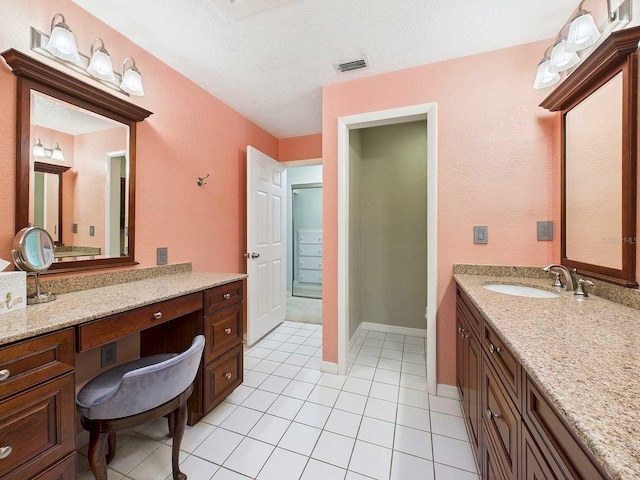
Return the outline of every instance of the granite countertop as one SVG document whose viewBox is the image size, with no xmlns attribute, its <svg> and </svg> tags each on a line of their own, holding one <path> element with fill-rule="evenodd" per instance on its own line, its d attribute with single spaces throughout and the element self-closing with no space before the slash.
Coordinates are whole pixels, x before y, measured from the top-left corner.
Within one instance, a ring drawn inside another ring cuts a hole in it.
<svg viewBox="0 0 640 480">
<path fill-rule="evenodd" d="M 640 479 L 640 353 L 640 311 L 592 295 L 586 299 L 580 299 L 567 292 L 562 292 L 559 298 L 542 299 L 513 296 L 490 291 L 481 286 L 486 283 L 500 283 L 539 286 L 552 291 L 550 279 L 521 278 L 455 274 L 454 278 L 475 304 L 520 362 L 530 376 L 581 441 L 613 479 Z"/>
<path fill-rule="evenodd" d="M 213 273 L 205 272 L 187 272 L 90 289 L 59 295 L 56 301 L 39 305 L 34 305 L 6 314 L 0 315 L 0 345 L 46 333 L 155 303 L 246 278 L 246 274 Z"/>
</svg>

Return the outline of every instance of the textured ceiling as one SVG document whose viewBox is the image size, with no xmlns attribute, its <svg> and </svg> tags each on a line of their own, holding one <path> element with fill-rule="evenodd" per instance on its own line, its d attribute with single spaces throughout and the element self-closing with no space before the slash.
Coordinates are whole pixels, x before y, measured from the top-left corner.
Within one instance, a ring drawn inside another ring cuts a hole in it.
<svg viewBox="0 0 640 480">
<path fill-rule="evenodd" d="M 577 5 L 577 0 L 297 0 L 235 21 L 226 19 L 210 0 L 73 0 L 79 5 L 271 133 L 280 138 L 321 132 L 321 86 L 352 79 L 536 41 L 554 36 Z M 372 64 L 368 70 L 339 75 L 334 71 L 334 63 L 359 57 L 366 54 Z M 145 88 L 153 88 L 153 79 L 146 79 Z M 532 80 L 537 65 L 531 65 Z M 145 65 L 139 65 L 143 76 Z"/>
</svg>

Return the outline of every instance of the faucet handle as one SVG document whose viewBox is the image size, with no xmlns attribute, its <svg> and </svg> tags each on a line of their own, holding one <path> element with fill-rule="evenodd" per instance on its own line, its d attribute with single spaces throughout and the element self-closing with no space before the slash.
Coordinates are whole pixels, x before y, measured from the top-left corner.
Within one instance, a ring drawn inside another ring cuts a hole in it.
<svg viewBox="0 0 640 480">
<path fill-rule="evenodd" d="M 592 281 L 581 279 L 578 280 L 578 285 L 574 293 L 577 296 L 588 297 L 588 291 L 584 288 L 587 287 L 594 287 L 594 283 Z"/>
<path fill-rule="evenodd" d="M 560 273 L 552 270 L 552 271 L 549 272 L 551 273 L 555 276 L 555 280 L 552 286 L 555 287 L 560 288 L 564 288 L 564 287 L 560 279 Z"/>
</svg>

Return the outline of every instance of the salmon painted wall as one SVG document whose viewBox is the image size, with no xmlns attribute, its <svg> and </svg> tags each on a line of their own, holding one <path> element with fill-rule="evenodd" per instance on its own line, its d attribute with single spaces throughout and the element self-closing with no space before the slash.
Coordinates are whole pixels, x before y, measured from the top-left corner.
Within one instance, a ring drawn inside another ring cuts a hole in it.
<svg viewBox="0 0 640 480">
<path fill-rule="evenodd" d="M 338 117 L 432 102 L 438 103 L 438 301 L 437 334 L 438 383 L 453 385 L 455 381 L 455 285 L 452 274 L 453 263 L 502 264 L 541 266 L 559 258 L 559 242 L 537 242 L 536 237 L 536 221 L 553 219 L 559 232 L 560 176 L 558 125 L 557 117 L 537 106 L 550 91 L 534 91 L 532 87 L 535 70 L 548 42 L 530 44 L 323 87 L 324 230 L 323 355 L 325 361 L 337 362 L 337 228 L 338 187 L 337 168 L 337 121 Z M 473 225 L 489 225 L 489 245 L 473 245 Z"/>
<path fill-rule="evenodd" d="M 4 0 L 0 27 L 0 51 L 15 48 L 68 73 L 68 68 L 30 51 L 29 40 L 30 25 L 47 32 L 54 13 L 62 12 L 74 34 L 80 51 L 87 53 L 92 40 L 98 36 L 103 38 L 117 69 L 127 56 L 133 56 L 142 74 L 146 93 L 144 98 L 124 98 L 153 112 L 152 116 L 138 125 L 137 136 L 136 236 L 136 259 L 142 268 L 156 264 L 156 247 L 165 246 L 169 248 L 169 263 L 192 261 L 195 270 L 244 272 L 246 267 L 243 255 L 246 239 L 246 194 L 245 165 L 246 147 L 249 143 L 272 157 L 278 158 L 278 140 L 168 66 L 68 0 Z M 0 179 L 0 258 L 8 258 L 14 233 L 15 184 L 16 78 L 2 61 L 0 69 L 0 168 L 3 173 Z M 211 174 L 205 187 L 197 187 L 196 177 Z M 89 83 L 96 85 L 92 80 L 79 76 Z"/>
<path fill-rule="evenodd" d="M 278 159 L 283 162 L 310 159 L 317 159 L 322 157 L 322 133 L 281 139 L 279 145 L 279 155 Z"/>
</svg>

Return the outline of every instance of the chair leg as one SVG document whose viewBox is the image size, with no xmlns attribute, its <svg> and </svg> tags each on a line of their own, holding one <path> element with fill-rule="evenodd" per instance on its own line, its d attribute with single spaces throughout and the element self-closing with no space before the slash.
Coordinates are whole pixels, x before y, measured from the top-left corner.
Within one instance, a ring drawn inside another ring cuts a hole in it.
<svg viewBox="0 0 640 480">
<path fill-rule="evenodd" d="M 88 454 L 88 458 L 91 470 L 96 480 L 107 480 L 107 476 L 106 447 L 109 434 L 107 433 L 100 432 L 97 426 L 91 429 L 90 434 L 90 440 Z"/>
<path fill-rule="evenodd" d="M 169 436 L 172 437 L 174 436 L 175 416 L 175 411 L 172 411 L 167 415 L 169 431 Z"/>
<path fill-rule="evenodd" d="M 172 456 L 172 460 L 173 480 L 186 480 L 187 476 L 179 470 L 179 458 L 181 442 L 182 440 L 186 425 L 187 417 L 187 406 L 186 401 L 183 401 L 176 410 L 173 411 L 170 417 L 175 418 L 173 435 Z"/>
<path fill-rule="evenodd" d="M 108 452 L 106 457 L 106 461 L 107 465 L 109 465 L 115 456 L 116 450 L 116 433 L 114 430 L 113 432 L 109 432 L 108 437 Z"/>
</svg>

